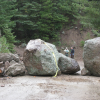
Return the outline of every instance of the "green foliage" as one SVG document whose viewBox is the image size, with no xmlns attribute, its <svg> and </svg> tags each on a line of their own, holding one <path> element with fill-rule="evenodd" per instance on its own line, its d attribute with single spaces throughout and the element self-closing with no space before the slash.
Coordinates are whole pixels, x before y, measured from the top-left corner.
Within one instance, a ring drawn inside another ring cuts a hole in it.
<svg viewBox="0 0 100 100">
<path fill-rule="evenodd" d="M 19 45 L 21 42 L 21 41 L 17 39 L 16 41 L 15 39 L 15 44 Z"/>
<path fill-rule="evenodd" d="M 99 33 L 95 30 L 93 28 L 92 32 L 93 32 L 95 36 L 100 37 L 100 33 Z"/>
<path fill-rule="evenodd" d="M 83 31 L 84 28 L 80 28 L 80 31 Z"/>
<path fill-rule="evenodd" d="M 89 37 L 91 37 L 89 32 L 88 32 L 85 39 L 87 40 L 91 38 Z"/>
<path fill-rule="evenodd" d="M 52 39 L 56 39 L 58 35 L 59 30 L 65 25 L 73 22 L 75 18 L 76 13 L 77 15 L 77 10 L 75 6 L 72 2 L 74 1 L 72 0 L 67 0 L 67 3 L 66 0 L 33 0 L 35 1 L 29 0 L 22 0 L 17 2 L 18 13 L 15 17 L 14 22 L 15 20 L 17 24 L 15 28 L 16 33 L 17 37 L 24 38 L 28 38 L 32 39 L 36 38 L 40 38 L 47 41 L 52 38 Z"/>
<path fill-rule="evenodd" d="M 17 10 L 15 8 L 15 4 L 14 0 L 9 1 L 7 0 L 0 0 L 0 29 L 3 37 L 4 35 L 6 39 L 8 44 L 9 44 L 8 48 L 12 53 L 13 51 L 13 46 L 14 48 L 13 44 L 15 40 L 14 41 L 15 37 L 12 32 L 12 28 L 15 26 L 15 22 L 10 19 L 13 18 L 13 17 Z"/>
<path fill-rule="evenodd" d="M 82 40 L 80 43 L 80 46 L 83 47 L 84 47 L 85 41 Z"/>
<path fill-rule="evenodd" d="M 14 52 L 13 48 L 14 48 L 13 42 L 14 44 L 15 40 L 15 35 L 14 37 L 12 32 L 11 34 L 11 30 L 12 29 L 8 28 L 7 24 L 4 28 L 3 26 L 3 32 L 6 34 L 4 35 L 7 40 L 7 41 L 9 44 L 8 49 L 12 52 Z"/>
<path fill-rule="evenodd" d="M 77 18 L 80 19 L 81 24 L 85 27 L 88 27 L 93 29 L 100 30 L 100 0 L 89 0 L 91 1 L 87 0 L 75 0 L 76 4 L 76 8 L 77 7 L 80 14 Z"/>
<path fill-rule="evenodd" d="M 86 36 L 85 40 L 87 40 L 91 38 L 89 31 Z M 84 47 L 85 41 L 83 40 L 80 42 L 80 46 L 83 47 Z"/>
<path fill-rule="evenodd" d="M 9 0 L 0 0 L 0 28 L 4 27 L 6 23 L 8 26 L 9 28 L 10 26 L 10 28 L 15 26 L 15 22 L 13 21 L 11 21 L 11 19 L 16 12 L 15 6 L 13 1 L 15 0 L 7 1 Z"/>
<path fill-rule="evenodd" d="M 4 36 L 0 38 L 0 53 L 9 53 L 9 48 L 8 50 L 9 44 L 7 42 L 6 38 Z"/>
<path fill-rule="evenodd" d="M 57 41 L 55 42 L 52 43 L 57 46 L 61 46 L 61 41 Z"/>
</svg>

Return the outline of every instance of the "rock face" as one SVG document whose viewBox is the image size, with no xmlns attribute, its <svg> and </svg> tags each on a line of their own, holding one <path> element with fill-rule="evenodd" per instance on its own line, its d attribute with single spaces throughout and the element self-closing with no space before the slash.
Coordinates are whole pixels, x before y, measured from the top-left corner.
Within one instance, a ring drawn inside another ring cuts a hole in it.
<svg viewBox="0 0 100 100">
<path fill-rule="evenodd" d="M 5 64 L 6 61 L 10 61 L 15 60 L 17 62 L 19 62 L 19 58 L 17 54 L 7 53 L 0 53 L 0 63 L 2 60 Z"/>
<path fill-rule="evenodd" d="M 85 68 L 89 71 L 91 75 L 100 76 L 100 37 L 92 39 L 86 41 L 84 47 L 84 52 L 83 56 Z"/>
<path fill-rule="evenodd" d="M 74 59 L 67 57 L 64 55 L 60 53 L 59 56 L 59 60 L 58 65 L 62 73 L 69 74 L 73 74 L 80 70 L 80 68 L 77 62 L 77 61 L 74 60 Z"/>
<path fill-rule="evenodd" d="M 10 66 L 5 70 L 5 75 L 10 76 L 24 75 L 25 73 L 25 68 L 24 64 L 20 62 L 18 63 L 17 64 L 14 60 L 10 62 Z"/>
<path fill-rule="evenodd" d="M 54 45 L 43 41 L 44 40 L 37 39 L 35 40 L 30 40 L 26 47 L 26 48 L 23 55 L 23 61 L 27 70 L 30 75 L 55 75 L 56 71 L 57 71 L 55 61 L 55 57 L 57 61 L 57 64 L 59 59 L 59 54 L 55 46 Z M 53 51 L 54 53 L 56 55 L 53 55 Z M 58 70 L 60 71 L 59 67 Z"/>
</svg>

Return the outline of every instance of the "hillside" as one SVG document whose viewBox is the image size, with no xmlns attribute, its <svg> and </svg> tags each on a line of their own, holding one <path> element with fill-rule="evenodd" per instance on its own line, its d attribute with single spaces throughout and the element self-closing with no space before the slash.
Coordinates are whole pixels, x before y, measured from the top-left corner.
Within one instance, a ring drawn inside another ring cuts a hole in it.
<svg viewBox="0 0 100 100">
<path fill-rule="evenodd" d="M 69 50 L 71 46 L 75 47 L 75 58 L 76 60 L 80 60 L 81 59 L 82 61 L 83 49 L 82 45 L 83 45 L 85 40 L 91 39 L 94 38 L 94 35 L 90 29 L 82 29 L 80 24 L 79 23 L 76 25 L 72 27 L 74 28 L 68 29 L 63 29 L 61 33 L 60 31 L 60 36 L 61 46 L 56 47 L 60 50 L 61 50 L 61 53 L 64 53 L 62 49 L 60 48 L 64 48 L 65 50 L 65 47 L 68 47 Z"/>
<path fill-rule="evenodd" d="M 60 52 L 64 54 L 62 47 L 63 48 L 68 47 L 69 50 L 71 46 L 75 47 L 75 59 L 78 60 L 82 60 L 83 51 L 83 47 L 81 45 L 82 40 L 83 42 L 88 39 L 94 38 L 94 36 L 90 29 L 82 29 L 80 24 L 79 23 L 76 25 L 72 27 L 74 28 L 68 29 L 67 28 L 62 30 L 60 33 L 60 41 L 52 41 L 52 40 L 48 42 L 55 44 L 58 50 L 62 51 Z M 24 49 L 24 48 L 19 47 L 21 46 L 16 46 L 15 49 L 16 52 L 22 56 Z M 58 46 L 57 43 L 60 42 L 60 43 Z"/>
</svg>

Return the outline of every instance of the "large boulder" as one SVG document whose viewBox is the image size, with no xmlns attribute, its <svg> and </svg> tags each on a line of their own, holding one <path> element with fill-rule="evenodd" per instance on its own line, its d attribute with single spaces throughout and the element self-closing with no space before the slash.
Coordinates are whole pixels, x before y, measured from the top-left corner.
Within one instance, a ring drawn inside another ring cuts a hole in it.
<svg viewBox="0 0 100 100">
<path fill-rule="evenodd" d="M 19 62 L 19 58 L 17 54 L 7 53 L 0 53 L 0 62 L 4 61 L 2 62 L 5 63 L 6 61 L 10 61 L 15 60 L 17 62 Z"/>
<path fill-rule="evenodd" d="M 27 70 L 30 75 L 55 75 L 55 74 L 57 70 L 57 68 L 55 60 L 56 59 L 58 65 L 59 55 L 59 54 L 55 46 L 54 45 L 43 41 L 44 40 L 37 39 L 35 40 L 30 40 L 26 47 L 26 48 L 23 55 L 23 61 Z M 59 71 L 60 71 L 59 67 L 58 70 Z"/>
<path fill-rule="evenodd" d="M 18 63 L 13 60 L 10 62 L 10 66 L 6 69 L 5 68 L 5 73 L 3 73 L 7 76 L 13 76 L 24 75 L 25 73 L 25 67 L 23 63 L 21 62 Z"/>
<path fill-rule="evenodd" d="M 77 61 L 74 60 L 74 59 L 67 57 L 64 55 L 60 53 L 59 54 L 59 58 L 58 65 L 62 73 L 69 74 L 73 74 L 80 70 L 79 63 L 78 65 Z"/>
<path fill-rule="evenodd" d="M 85 68 L 89 71 L 91 75 L 100 76 L 100 37 L 99 37 L 85 41 L 84 50 L 83 58 L 84 60 L 84 64 Z"/>
</svg>

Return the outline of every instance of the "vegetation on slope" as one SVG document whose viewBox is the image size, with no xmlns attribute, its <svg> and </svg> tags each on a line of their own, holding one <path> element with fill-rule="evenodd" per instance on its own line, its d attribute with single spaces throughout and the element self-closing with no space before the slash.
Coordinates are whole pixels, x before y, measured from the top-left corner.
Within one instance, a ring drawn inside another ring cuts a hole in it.
<svg viewBox="0 0 100 100">
<path fill-rule="evenodd" d="M 92 29 L 94 33 L 98 36 L 100 36 L 99 32 L 100 28 L 100 0 L 0 0 L 0 24 L 1 36 L 6 39 L 3 40 L 6 41 L 8 45 L 7 46 L 9 51 L 12 52 L 13 52 L 13 45 L 16 41 L 15 42 L 15 37 L 24 41 L 24 40 L 28 40 L 38 38 L 40 38 L 47 41 L 50 39 L 57 39 L 59 35 L 59 32 L 62 28 L 67 26 L 75 22 L 75 20 L 79 19 L 84 29 L 84 27 L 88 27 Z"/>
</svg>

